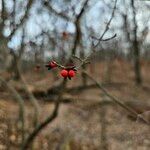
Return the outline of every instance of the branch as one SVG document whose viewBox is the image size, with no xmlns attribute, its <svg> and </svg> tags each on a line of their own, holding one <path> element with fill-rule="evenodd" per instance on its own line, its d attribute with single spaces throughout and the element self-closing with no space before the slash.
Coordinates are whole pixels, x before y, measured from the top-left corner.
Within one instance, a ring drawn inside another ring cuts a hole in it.
<svg viewBox="0 0 150 150">
<path fill-rule="evenodd" d="M 95 48 L 99 45 L 107 31 L 109 30 L 109 27 L 114 16 L 116 8 L 117 2 L 117 0 L 115 0 L 115 1 L 112 13 L 110 18 L 107 24 L 106 25 L 105 30 L 104 31 L 100 37 L 99 39 L 98 37 L 98 42 L 95 46 L 94 44 L 94 48 Z"/>
<path fill-rule="evenodd" d="M 23 150 L 27 149 L 30 144 L 41 130 L 52 121 L 56 118 L 58 113 L 60 101 L 62 99 L 62 95 L 64 91 L 64 90 L 66 87 L 67 80 L 65 79 L 64 79 L 61 85 L 61 89 L 59 90 L 60 92 L 58 96 L 58 99 L 56 100 L 55 107 L 52 114 L 43 122 L 36 127 L 33 131 L 27 138 L 23 145 L 22 150 Z M 75 23 L 76 27 L 77 33 L 75 37 L 74 45 L 72 49 L 72 55 L 75 55 L 78 42 L 78 39 L 81 37 L 79 36 L 81 32 L 80 31 L 80 19 L 82 16 L 84 12 L 86 5 L 87 7 L 88 0 L 86 0 L 79 14 L 77 15 Z M 67 65 L 67 67 L 55 62 L 59 68 L 63 69 L 74 68 L 75 70 L 75 66 L 68 67 Z M 52 9 L 52 12 L 53 10 L 55 14 L 59 15 L 54 9 Z M 51 7 L 49 8 L 51 9 Z M 62 14 L 61 15 L 62 17 Z"/>
<path fill-rule="evenodd" d="M 51 122 L 57 117 L 60 104 L 60 101 L 62 97 L 62 95 L 66 86 L 67 80 L 65 79 L 64 78 L 63 82 L 60 92 L 58 96 L 58 99 L 56 100 L 54 109 L 51 115 L 47 118 L 32 131 L 32 132 L 27 138 L 24 143 L 22 147 L 22 150 L 26 150 L 29 146 L 31 142 L 32 142 L 42 129 L 43 129 Z"/>
<path fill-rule="evenodd" d="M 0 37 L 3 37 L 3 35 L 2 31 L 3 33 L 4 23 L 7 17 L 7 14 L 4 0 L 2 0 L 1 3 L 2 6 L 1 7 L 2 10 L 1 11 L 0 26 Z"/>
<path fill-rule="evenodd" d="M 85 0 L 85 1 L 81 9 L 79 14 L 77 15 L 74 23 L 75 25 L 76 31 L 73 45 L 72 49 L 72 53 L 70 54 L 74 55 L 79 42 L 80 42 L 81 34 L 80 24 L 80 20 L 82 17 L 85 11 L 86 5 L 87 7 L 88 0 Z M 67 21 L 71 21 L 71 19 L 67 16 L 61 12 L 57 12 L 50 4 L 48 1 L 49 0 L 44 0 L 43 3 L 46 8 L 51 12 L 58 16 L 59 17 L 60 17 L 66 20 Z"/>
<path fill-rule="evenodd" d="M 74 41 L 74 44 L 72 48 L 72 52 L 71 55 L 75 55 L 78 44 L 79 43 L 81 42 L 81 35 L 82 35 L 80 27 L 80 20 L 82 17 L 84 13 L 88 3 L 88 0 L 86 0 L 83 5 L 81 9 L 79 14 L 76 16 L 75 23 L 74 22 L 76 30 Z"/>
<path fill-rule="evenodd" d="M 101 89 L 103 93 L 107 96 L 117 104 L 121 107 L 123 108 L 128 112 L 137 118 L 138 117 L 139 117 L 139 114 L 134 110 L 126 105 L 116 98 L 110 94 L 109 93 L 104 87 L 91 76 L 85 71 L 82 72 L 90 79 L 94 82 L 95 82 L 95 83 L 99 89 Z M 142 117 L 140 117 L 140 119 L 146 123 L 148 125 L 150 125 L 150 122 Z"/>
<path fill-rule="evenodd" d="M 24 44 L 25 38 L 25 26 L 24 28 L 23 26 L 22 31 L 21 43 L 18 56 L 19 60 L 23 54 L 25 50 L 25 42 Z"/>
<path fill-rule="evenodd" d="M 112 35 L 114 36 L 104 39 L 100 40 L 102 41 L 108 41 L 115 38 L 117 35 L 117 34 Z M 94 39 L 99 40 L 99 39 L 93 36 L 91 37 Z"/>
<path fill-rule="evenodd" d="M 67 80 L 65 78 L 63 82 L 61 85 L 62 87 L 61 86 L 62 90 L 61 88 L 60 91 L 57 101 L 56 99 L 55 107 L 52 114 L 43 122 L 36 127 L 33 131 L 27 138 L 23 145 L 22 150 L 23 150 L 27 149 L 30 144 L 41 130 L 54 119 L 57 117 L 58 109 L 59 109 L 60 99 L 61 101 L 63 91 L 66 85 Z M 78 27 L 76 28 L 80 30 L 79 24 L 80 20 L 80 19 L 82 16 L 84 12 L 84 7 L 87 6 L 88 0 L 86 0 L 80 12 L 77 16 L 76 18 L 75 25 Z M 74 54 L 75 56 L 76 51 L 76 47 L 78 43 L 78 41 L 77 41 L 79 37 L 80 31 L 78 33 L 78 30 L 75 38 L 75 40 L 74 45 L 72 50 L 72 54 Z M 58 67 L 63 69 L 68 68 L 70 67 L 66 67 L 60 64 L 56 63 Z M 76 66 L 71 66 L 71 68 L 73 68 Z M 57 15 L 61 15 L 59 14 L 55 12 Z"/>
<path fill-rule="evenodd" d="M 2 6 L 1 15 L 2 23 L 3 25 L 6 18 L 7 18 L 6 15 L 6 9 L 4 0 L 2 0 L 1 4 Z"/>
<path fill-rule="evenodd" d="M 82 66 L 90 63 L 88 60 L 88 58 L 83 59 L 83 60 L 75 55 L 72 56 L 72 57 L 77 59 L 80 60 L 81 63 L 77 66 L 74 65 L 70 66 L 65 66 L 55 61 L 53 61 L 57 66 L 58 68 L 62 69 L 66 69 L 67 70 L 72 69 L 76 71 L 82 67 Z M 45 65 L 46 67 L 48 66 L 46 65 Z"/>
<path fill-rule="evenodd" d="M 26 10 L 23 17 L 21 18 L 20 23 L 16 24 L 13 30 L 9 36 L 8 38 L 11 40 L 11 39 L 16 32 L 25 22 L 28 18 L 29 16 L 30 9 L 34 1 L 35 0 L 28 0 L 27 7 L 26 5 Z"/>
<path fill-rule="evenodd" d="M 61 12 L 56 11 L 51 5 L 48 1 L 49 0 L 43 0 L 43 4 L 49 11 L 57 16 L 61 17 L 62 18 L 67 21 L 71 21 L 71 19 L 67 16 Z"/>
<path fill-rule="evenodd" d="M 125 31 L 123 32 L 125 32 L 127 41 L 131 43 L 132 41 L 131 36 L 130 38 L 130 33 L 128 23 L 128 19 L 126 14 L 122 13 L 121 13 L 123 20 L 123 27 Z"/>
</svg>

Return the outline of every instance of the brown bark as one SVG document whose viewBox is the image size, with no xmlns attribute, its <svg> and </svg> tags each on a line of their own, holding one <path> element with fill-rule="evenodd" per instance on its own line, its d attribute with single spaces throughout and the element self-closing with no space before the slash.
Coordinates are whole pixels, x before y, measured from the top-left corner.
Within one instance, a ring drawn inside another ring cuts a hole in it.
<svg viewBox="0 0 150 150">
<path fill-rule="evenodd" d="M 134 0 L 131 0 L 131 5 L 133 13 L 133 26 L 134 24 L 133 33 L 133 46 L 134 62 L 134 66 L 135 80 L 136 84 L 140 85 L 142 82 L 141 70 L 140 61 L 140 52 L 139 43 L 137 37 L 137 31 L 138 25 L 137 27 L 136 12 L 135 7 Z"/>
</svg>

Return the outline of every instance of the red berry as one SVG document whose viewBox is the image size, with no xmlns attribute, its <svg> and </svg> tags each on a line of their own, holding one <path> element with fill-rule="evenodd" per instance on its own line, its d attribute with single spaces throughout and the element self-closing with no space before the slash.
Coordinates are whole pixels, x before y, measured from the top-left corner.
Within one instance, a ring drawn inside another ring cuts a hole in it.
<svg viewBox="0 0 150 150">
<path fill-rule="evenodd" d="M 49 65 L 52 69 L 53 68 L 57 67 L 57 64 L 53 61 L 49 63 Z"/>
<path fill-rule="evenodd" d="M 69 35 L 68 34 L 68 33 L 64 31 L 62 34 L 64 40 L 67 40 Z"/>
<path fill-rule="evenodd" d="M 61 76 L 65 78 L 68 77 L 68 71 L 64 69 L 65 70 L 62 70 L 60 74 L 61 74 Z"/>
<path fill-rule="evenodd" d="M 68 75 L 70 77 L 74 77 L 75 75 L 75 71 L 73 70 L 69 70 Z"/>
</svg>

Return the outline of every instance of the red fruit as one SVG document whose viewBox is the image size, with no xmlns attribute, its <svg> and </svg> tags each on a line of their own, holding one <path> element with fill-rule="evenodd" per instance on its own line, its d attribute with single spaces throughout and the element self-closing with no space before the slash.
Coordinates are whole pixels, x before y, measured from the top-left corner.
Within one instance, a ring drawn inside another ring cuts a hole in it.
<svg viewBox="0 0 150 150">
<path fill-rule="evenodd" d="M 68 75 L 70 77 L 74 77 L 75 75 L 75 71 L 73 70 L 69 70 Z"/>
<path fill-rule="evenodd" d="M 61 76 L 65 78 L 68 77 L 68 71 L 64 69 L 65 70 L 62 70 L 60 74 L 61 74 Z"/>
<path fill-rule="evenodd" d="M 52 69 L 53 68 L 57 67 L 57 64 L 53 61 L 49 63 L 49 65 Z"/>
<path fill-rule="evenodd" d="M 68 38 L 68 33 L 64 31 L 62 34 L 64 40 L 67 40 Z"/>
</svg>

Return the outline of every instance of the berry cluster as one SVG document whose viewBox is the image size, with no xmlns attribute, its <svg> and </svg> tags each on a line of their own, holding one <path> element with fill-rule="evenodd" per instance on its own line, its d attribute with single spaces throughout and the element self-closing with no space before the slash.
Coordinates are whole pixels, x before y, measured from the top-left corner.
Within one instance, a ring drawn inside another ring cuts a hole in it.
<svg viewBox="0 0 150 150">
<path fill-rule="evenodd" d="M 61 76 L 65 78 L 67 78 L 71 80 L 71 78 L 75 76 L 76 72 L 75 66 L 71 67 L 65 67 L 58 64 L 54 61 L 49 61 L 51 62 L 47 62 L 49 63 L 44 66 L 48 68 L 48 70 L 50 70 L 54 68 L 58 67 L 62 69 L 60 73 Z"/>
<path fill-rule="evenodd" d="M 71 80 L 71 78 L 75 76 L 75 70 L 73 69 L 63 69 L 60 74 L 61 74 L 62 77 L 67 78 Z"/>
</svg>

